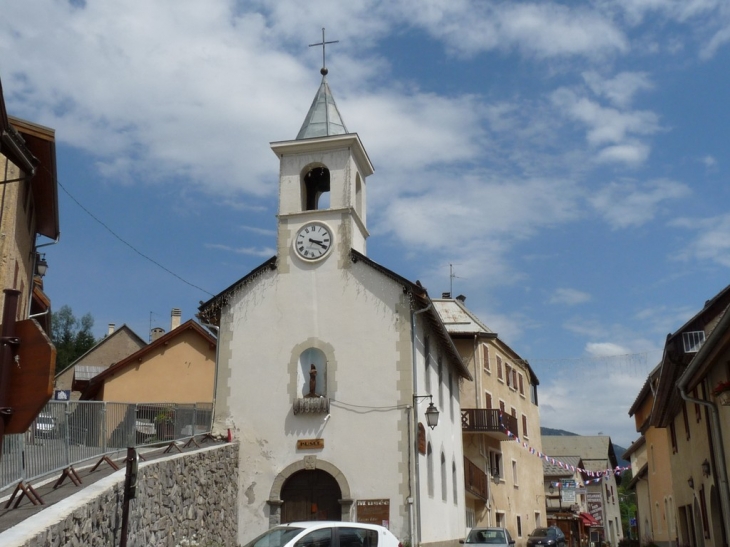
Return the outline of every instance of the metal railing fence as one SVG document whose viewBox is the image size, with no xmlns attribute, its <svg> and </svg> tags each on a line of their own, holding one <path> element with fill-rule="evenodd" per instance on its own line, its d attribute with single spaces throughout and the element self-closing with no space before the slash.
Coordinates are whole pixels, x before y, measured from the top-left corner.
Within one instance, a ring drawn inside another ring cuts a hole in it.
<svg viewBox="0 0 730 547">
<path fill-rule="evenodd" d="M 183 404 L 165 403 L 136 404 L 84 401 L 49 401 L 24 434 L 5 435 L 0 462 L 0 492 L 9 487 L 60 471 L 70 466 L 133 446 L 138 447 L 175 442 L 211 432 L 212 403 Z"/>
</svg>

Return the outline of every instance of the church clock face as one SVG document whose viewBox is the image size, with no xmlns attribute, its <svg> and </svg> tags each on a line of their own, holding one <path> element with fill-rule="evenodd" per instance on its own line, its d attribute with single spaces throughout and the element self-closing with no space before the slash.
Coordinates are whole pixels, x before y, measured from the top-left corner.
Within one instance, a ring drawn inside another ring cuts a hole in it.
<svg viewBox="0 0 730 547">
<path fill-rule="evenodd" d="M 293 242 L 295 251 L 302 259 L 310 261 L 321 259 L 329 252 L 333 241 L 331 229 L 323 223 L 314 222 L 304 225 L 299 229 Z"/>
</svg>

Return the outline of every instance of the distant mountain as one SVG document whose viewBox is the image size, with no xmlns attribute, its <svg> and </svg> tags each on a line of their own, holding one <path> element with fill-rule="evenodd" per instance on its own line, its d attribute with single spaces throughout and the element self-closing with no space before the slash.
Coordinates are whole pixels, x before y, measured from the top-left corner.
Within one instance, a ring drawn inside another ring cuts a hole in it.
<svg viewBox="0 0 730 547">
<path fill-rule="evenodd" d="M 545 427 L 541 427 L 541 435 L 546 436 L 579 436 L 578 434 L 571 432 L 559 429 L 554 429 Z M 626 460 L 622 459 L 622 455 L 626 452 L 627 449 L 616 444 L 612 442 L 615 454 L 618 462 L 618 466 L 623 467 L 630 467 L 630 462 Z"/>
<path fill-rule="evenodd" d="M 579 436 L 578 434 L 563 430 L 559 429 L 554 429 L 545 427 L 541 427 L 541 435 L 546 436 Z"/>
</svg>

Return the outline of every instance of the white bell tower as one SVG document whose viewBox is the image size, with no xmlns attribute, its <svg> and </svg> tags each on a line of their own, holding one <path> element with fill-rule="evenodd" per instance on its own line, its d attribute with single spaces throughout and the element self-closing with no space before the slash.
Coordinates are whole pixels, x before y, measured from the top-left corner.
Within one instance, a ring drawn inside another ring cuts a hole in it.
<svg viewBox="0 0 730 547">
<path fill-rule="evenodd" d="M 369 235 L 366 222 L 366 178 L 373 173 L 373 167 L 357 134 L 348 132 L 337 108 L 326 79 L 327 69 L 323 67 L 321 84 L 303 124 L 295 140 L 271 143 L 271 147 L 280 159 L 278 229 L 278 254 L 280 263 L 290 257 L 301 262 L 316 264 L 335 254 L 341 261 L 352 248 L 366 255 L 366 240 Z M 317 235 L 310 236 L 310 229 Z"/>
</svg>

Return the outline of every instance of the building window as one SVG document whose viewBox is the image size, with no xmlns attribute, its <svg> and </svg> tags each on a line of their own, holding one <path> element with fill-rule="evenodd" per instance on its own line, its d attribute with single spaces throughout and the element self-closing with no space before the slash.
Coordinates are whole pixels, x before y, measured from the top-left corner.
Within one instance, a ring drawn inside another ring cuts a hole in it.
<svg viewBox="0 0 730 547">
<path fill-rule="evenodd" d="M 466 510 L 466 527 L 468 528 L 472 528 L 476 526 L 476 515 L 474 509 L 472 508 L 467 507 Z"/>
<path fill-rule="evenodd" d="M 516 420 L 517 418 L 517 412 L 515 408 L 513 407 L 511 407 L 511 414 Z"/>
<path fill-rule="evenodd" d="M 500 400 L 499 405 L 500 411 L 503 413 L 507 412 L 506 411 L 505 402 L 502 400 Z"/>
<path fill-rule="evenodd" d="M 695 415 L 696 423 L 700 423 L 701 421 L 701 408 L 699 403 L 695 403 L 694 405 L 695 411 Z M 692 392 L 693 398 L 698 399 L 698 391 L 696 387 Z"/>
<path fill-rule="evenodd" d="M 702 523 L 704 534 L 705 539 L 710 539 L 710 534 L 708 517 L 706 505 L 705 492 L 704 484 L 700 487 L 700 491 L 699 493 Z"/>
<path fill-rule="evenodd" d="M 443 377 L 443 361 L 440 355 L 437 362 L 438 378 L 439 406 L 442 410 L 444 407 L 444 401 L 443 384 L 444 386 Z"/>
<path fill-rule="evenodd" d="M 512 463 L 512 478 L 514 488 L 519 486 L 518 477 L 517 466 L 517 462 L 516 460 L 512 460 L 511 465 Z"/>
<path fill-rule="evenodd" d="M 491 369 L 490 367 L 489 354 L 489 348 L 486 344 L 482 346 L 483 363 L 483 367 L 486 372 L 490 373 Z"/>
<path fill-rule="evenodd" d="M 513 387 L 512 382 L 512 368 L 508 365 L 505 364 L 505 370 L 506 382 L 508 387 Z"/>
<path fill-rule="evenodd" d="M 534 514 L 535 527 L 542 527 L 541 514 L 541 513 L 536 511 Z"/>
<path fill-rule="evenodd" d="M 427 452 L 426 456 L 427 460 L 427 485 L 428 495 L 433 498 L 434 494 L 434 476 L 433 459 L 432 446 L 430 442 L 427 445 Z"/>
<path fill-rule="evenodd" d="M 518 515 L 516 518 L 517 530 L 517 535 L 520 539 L 522 536 L 522 529 L 521 516 Z"/>
<path fill-rule="evenodd" d="M 491 409 L 492 407 L 492 396 L 489 392 L 485 392 L 485 408 L 487 409 Z"/>
<path fill-rule="evenodd" d="M 454 505 L 458 505 L 459 496 L 458 495 L 457 467 L 455 461 L 452 461 L 452 479 L 453 499 Z"/>
<path fill-rule="evenodd" d="M 502 361 L 501 357 L 498 355 L 496 356 L 497 370 L 497 376 L 499 380 L 503 380 L 502 365 Z"/>
<path fill-rule="evenodd" d="M 515 390 L 517 390 L 517 370 L 513 368 L 512 371 L 512 388 Z"/>
<path fill-rule="evenodd" d="M 430 393 L 431 391 L 430 365 L 430 338 L 426 336 L 424 344 L 424 355 L 425 377 L 425 381 L 426 391 Z"/>
<path fill-rule="evenodd" d="M 519 391 L 522 396 L 524 396 L 524 385 L 523 376 L 524 375 L 520 374 L 518 376 L 519 387 Z"/>
<path fill-rule="evenodd" d="M 682 410 L 684 424 L 686 435 L 686 440 L 690 440 L 691 435 L 690 432 L 690 428 L 688 416 L 687 405 L 686 401 L 687 400 L 683 401 Z"/>
<path fill-rule="evenodd" d="M 527 416 L 524 414 L 522 414 L 522 436 L 526 438 L 528 438 L 529 437 L 527 425 Z"/>
<path fill-rule="evenodd" d="M 446 464 L 446 460 L 445 456 L 443 452 L 441 452 L 441 460 L 440 464 L 441 472 L 441 486 L 442 500 L 447 502 L 447 477 Z"/>
<path fill-rule="evenodd" d="M 496 451 L 490 450 L 489 453 L 490 470 L 490 474 L 492 478 L 496 478 L 501 480 L 503 478 L 502 469 L 502 457 L 501 453 Z"/>
<path fill-rule="evenodd" d="M 451 421 L 454 422 L 454 399 L 455 397 L 453 387 L 453 375 L 449 370 L 448 375 L 449 401 L 449 406 Z"/>
</svg>

